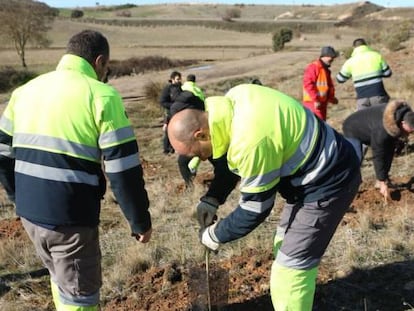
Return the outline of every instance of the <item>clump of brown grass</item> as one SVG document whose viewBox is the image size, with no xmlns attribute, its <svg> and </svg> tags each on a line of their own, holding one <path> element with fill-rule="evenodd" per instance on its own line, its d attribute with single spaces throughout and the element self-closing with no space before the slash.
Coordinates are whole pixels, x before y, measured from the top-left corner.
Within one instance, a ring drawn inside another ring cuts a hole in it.
<svg viewBox="0 0 414 311">
<path fill-rule="evenodd" d="M 159 106 L 159 98 L 161 93 L 164 86 L 161 82 L 148 81 L 144 86 L 144 95 L 145 97 L 151 104 Z"/>
<path fill-rule="evenodd" d="M 0 69 L 0 92 L 6 92 L 23 84 L 27 82 L 37 76 L 38 74 L 34 72 L 26 70 L 17 70 L 9 66 L 7 66 Z"/>
<path fill-rule="evenodd" d="M 124 60 L 120 61 L 116 60 L 111 60 L 109 65 L 110 71 L 109 78 L 114 78 L 127 75 L 139 74 L 144 73 L 150 71 L 157 71 L 182 66 L 187 66 L 197 64 L 197 60 L 172 60 L 166 57 L 158 56 L 149 56 L 140 58 L 134 57 Z"/>
</svg>

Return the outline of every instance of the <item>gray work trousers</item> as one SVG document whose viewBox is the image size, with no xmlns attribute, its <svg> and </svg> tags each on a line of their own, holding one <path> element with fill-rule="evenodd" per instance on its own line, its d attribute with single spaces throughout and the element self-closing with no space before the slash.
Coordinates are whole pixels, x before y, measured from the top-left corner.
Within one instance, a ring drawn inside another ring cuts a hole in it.
<svg viewBox="0 0 414 311">
<path fill-rule="evenodd" d="M 49 271 L 52 281 L 58 286 L 60 299 L 63 303 L 72 305 L 89 306 L 97 305 L 99 302 L 99 292 L 102 285 L 101 268 L 101 256 L 98 227 L 74 226 L 59 226 L 54 230 L 50 230 L 35 224 L 23 218 L 20 218 L 24 227 L 35 247 L 37 253 L 45 266 Z"/>
<path fill-rule="evenodd" d="M 384 95 L 386 96 L 376 96 L 365 98 L 361 98 L 357 99 L 357 110 L 361 110 L 364 109 L 377 105 L 383 105 L 388 103 L 390 98 L 388 95 Z"/>
<path fill-rule="evenodd" d="M 358 171 L 350 182 L 344 184 L 342 190 L 327 199 L 309 203 L 297 202 L 292 204 L 286 203 L 282 212 L 279 225 L 276 233 L 279 239 L 283 239 L 281 246 L 277 254 L 276 262 L 280 265 L 294 269 L 302 269 L 307 270 L 318 266 L 323 255 L 340 222 L 345 214 L 357 193 L 361 180 L 360 172 Z"/>
</svg>

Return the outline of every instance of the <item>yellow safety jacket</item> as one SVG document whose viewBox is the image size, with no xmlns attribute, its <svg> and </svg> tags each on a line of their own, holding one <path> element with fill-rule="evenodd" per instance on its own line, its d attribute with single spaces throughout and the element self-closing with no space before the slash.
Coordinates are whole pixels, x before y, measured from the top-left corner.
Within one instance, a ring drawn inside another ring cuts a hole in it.
<svg viewBox="0 0 414 311">
<path fill-rule="evenodd" d="M 263 221 L 273 208 L 277 191 L 289 202 L 313 202 L 327 198 L 342 190 L 343 185 L 352 179 L 359 170 L 359 159 L 352 145 L 341 135 L 294 99 L 271 88 L 250 84 L 243 84 L 230 89 L 225 96 L 208 97 L 205 102 L 208 118 L 212 149 L 212 158 L 218 159 L 227 153 L 227 161 L 230 170 L 241 177 L 240 187 L 241 195 L 238 207 L 227 217 L 218 223 L 215 229 L 216 240 L 224 243 L 241 237 L 247 234 Z"/>
<path fill-rule="evenodd" d="M 195 83 L 196 82 L 189 81 L 185 81 L 181 87 L 181 89 L 184 91 L 188 91 L 192 93 L 203 101 L 205 100 L 205 96 L 203 92 Z"/>
<path fill-rule="evenodd" d="M 15 176 L 16 210 L 18 215 L 40 224 L 56 226 L 61 225 L 84 225 L 93 226 L 99 223 L 100 202 L 106 188 L 102 167 L 111 181 L 111 186 L 130 224 L 132 232 L 143 233 L 151 227 L 150 215 L 147 211 L 149 204 L 144 185 L 137 144 L 133 130 L 125 112 L 120 95 L 114 88 L 97 80 L 97 76 L 92 66 L 83 58 L 68 54 L 63 56 L 55 71 L 39 76 L 14 91 L 8 104 L 0 120 L 0 141 L 2 149 L 12 147 L 13 153 L 0 155 L 0 163 L 15 158 L 14 172 Z"/>
<path fill-rule="evenodd" d="M 377 96 L 387 96 L 387 93 L 384 87 L 382 78 L 391 76 L 392 72 L 389 66 L 383 58 L 381 54 L 371 49 L 370 47 L 364 45 L 355 48 L 351 56 L 343 65 L 340 71 L 337 75 L 336 78 L 339 83 L 343 83 L 352 77 L 356 93 L 358 98 L 367 98 Z"/>
<path fill-rule="evenodd" d="M 305 162 L 313 150 L 318 132 L 314 115 L 306 113 L 305 109 L 294 99 L 273 89 L 246 84 L 233 88 L 223 97 L 209 97 L 206 101 L 206 109 L 209 114 L 210 129 L 212 137 L 213 158 L 219 158 L 227 152 L 228 165 L 232 171 L 241 176 L 241 191 L 250 193 L 261 192 L 271 189 L 279 182 L 280 177 L 294 174 L 299 167 Z M 253 109 L 254 104 L 260 105 L 260 109 Z M 308 128 L 305 124 L 311 124 Z"/>
</svg>

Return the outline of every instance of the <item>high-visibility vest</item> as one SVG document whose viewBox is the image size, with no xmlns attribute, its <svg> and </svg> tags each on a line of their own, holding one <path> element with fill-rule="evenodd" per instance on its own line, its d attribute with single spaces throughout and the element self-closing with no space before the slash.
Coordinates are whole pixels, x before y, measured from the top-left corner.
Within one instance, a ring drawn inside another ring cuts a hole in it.
<svg viewBox="0 0 414 311">
<path fill-rule="evenodd" d="M 319 60 L 316 60 L 311 64 L 317 66 L 318 70 L 318 74 L 317 79 L 315 82 L 315 87 L 316 85 L 318 99 L 317 100 L 322 103 L 326 103 L 328 101 L 329 97 L 329 81 L 330 77 L 328 77 L 327 72 L 323 67 L 323 66 Z M 310 95 L 305 87 L 303 87 L 303 101 L 306 102 L 313 102 L 314 100 Z"/>
<path fill-rule="evenodd" d="M 314 149 L 319 129 L 314 115 L 306 110 L 301 104 L 294 99 L 280 92 L 270 88 L 251 84 L 243 84 L 233 88 L 224 96 L 213 96 L 206 99 L 206 110 L 209 116 L 209 124 L 213 154 L 213 158 L 219 158 L 227 152 L 228 165 L 231 170 L 242 178 L 240 188 L 242 192 L 255 193 L 267 191 L 279 183 L 281 177 L 293 175 L 306 161 Z M 254 105 L 260 105 L 260 109 Z"/>
<path fill-rule="evenodd" d="M 184 91 L 188 91 L 192 93 L 203 101 L 205 100 L 205 96 L 203 92 L 195 83 L 195 82 L 190 81 L 186 81 L 181 87 L 182 90 Z"/>
<path fill-rule="evenodd" d="M 94 69 L 86 60 L 76 55 L 65 54 L 59 63 L 56 70 L 42 75 L 15 90 L 0 120 L 0 136 L 12 139 L 12 146 L 15 153 L 16 205 L 17 214 L 34 222 L 52 225 L 97 225 L 99 221 L 100 202 L 106 187 L 102 169 L 103 167 L 111 182 L 112 189 L 116 192 L 123 210 L 134 210 L 129 220 L 134 232 L 145 231 L 150 223 L 149 216 L 144 220 L 144 212 L 138 214 L 136 209 L 145 210 L 148 205 L 146 194 L 141 184 L 142 172 L 135 135 L 124 108 L 120 94 L 110 85 L 100 82 Z M 135 184 L 128 181 L 134 179 Z M 139 223 L 138 215 L 142 216 Z"/>
</svg>

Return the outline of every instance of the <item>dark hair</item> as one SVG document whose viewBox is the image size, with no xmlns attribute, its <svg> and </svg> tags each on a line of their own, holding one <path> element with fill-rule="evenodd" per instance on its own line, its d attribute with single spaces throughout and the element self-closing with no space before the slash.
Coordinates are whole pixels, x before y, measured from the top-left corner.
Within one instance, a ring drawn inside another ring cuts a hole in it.
<svg viewBox="0 0 414 311">
<path fill-rule="evenodd" d="M 353 42 L 353 47 L 359 47 L 357 46 L 367 45 L 366 41 L 362 38 L 357 38 L 359 39 L 355 39 Z"/>
<path fill-rule="evenodd" d="M 199 97 L 194 95 L 192 92 L 188 91 L 182 91 L 176 98 L 172 105 L 170 109 L 171 115 L 177 114 L 176 113 L 185 109 L 195 109 L 204 111 L 205 109 L 204 101 L 199 98 Z"/>
<path fill-rule="evenodd" d="M 107 40 L 100 32 L 89 30 L 84 30 L 71 37 L 67 45 L 67 49 L 66 50 L 68 54 L 73 54 L 83 58 L 91 64 L 93 64 L 96 59 L 99 55 L 103 55 L 108 61 L 109 57 L 109 44 Z"/>
<path fill-rule="evenodd" d="M 173 79 L 178 76 L 181 78 L 181 73 L 177 71 L 173 71 L 170 75 L 170 79 Z"/>
<path fill-rule="evenodd" d="M 252 84 L 261 85 L 262 85 L 262 82 L 257 78 L 253 78 L 255 79 L 252 79 L 250 83 Z"/>
<path fill-rule="evenodd" d="M 403 121 L 407 123 L 410 128 L 414 129 L 414 113 L 413 111 L 409 111 L 405 113 L 403 117 Z"/>
<path fill-rule="evenodd" d="M 187 81 L 196 82 L 196 76 L 193 74 L 188 74 L 186 79 Z"/>
</svg>

